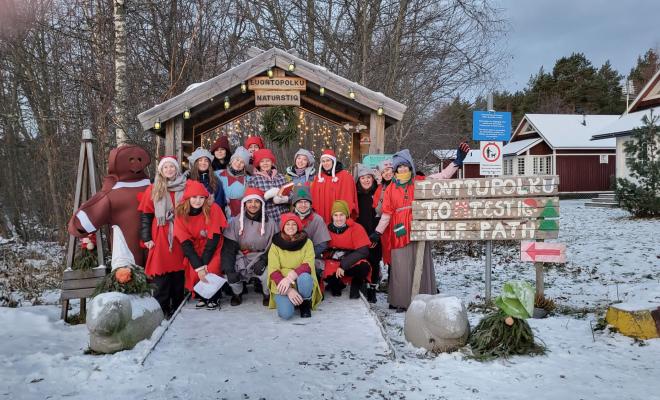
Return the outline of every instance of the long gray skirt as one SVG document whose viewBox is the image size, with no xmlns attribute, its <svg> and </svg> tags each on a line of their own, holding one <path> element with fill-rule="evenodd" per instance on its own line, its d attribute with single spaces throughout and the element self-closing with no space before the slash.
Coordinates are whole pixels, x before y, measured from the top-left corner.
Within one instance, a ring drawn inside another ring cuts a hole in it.
<svg viewBox="0 0 660 400">
<path fill-rule="evenodd" d="M 388 281 L 388 301 L 390 305 L 397 307 L 408 307 L 411 301 L 412 286 L 415 264 L 417 246 L 419 242 L 411 242 L 407 246 L 397 249 L 392 249 L 392 262 L 390 270 L 391 274 Z M 431 243 L 426 243 L 423 261 L 423 268 L 419 293 L 424 294 L 437 294 L 437 288 L 434 267 L 432 262 Z"/>
</svg>

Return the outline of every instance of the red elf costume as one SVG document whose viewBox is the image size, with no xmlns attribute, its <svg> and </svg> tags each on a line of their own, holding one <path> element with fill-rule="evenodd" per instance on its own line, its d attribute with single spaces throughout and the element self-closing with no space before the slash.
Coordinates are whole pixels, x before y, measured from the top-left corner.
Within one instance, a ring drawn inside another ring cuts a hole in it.
<svg viewBox="0 0 660 400">
<path fill-rule="evenodd" d="M 346 284 L 350 284 L 350 298 L 359 298 L 359 290 L 365 280 L 370 282 L 371 267 L 367 259 L 369 255 L 369 249 L 371 242 L 364 228 L 348 216 L 349 211 L 348 204 L 342 200 L 338 200 L 333 203 L 331 210 L 331 215 L 335 213 L 340 212 L 346 215 L 346 223 L 342 226 L 336 226 L 333 221 L 328 226 L 331 239 L 323 258 L 325 265 L 323 273 L 324 280 L 334 296 L 340 296 L 343 288 Z M 335 275 L 340 267 L 344 272 L 344 276 L 340 279 Z"/>
<path fill-rule="evenodd" d="M 331 150 L 325 150 L 321 156 L 321 163 L 318 174 L 314 179 L 311 185 L 311 193 L 315 211 L 322 217 L 326 224 L 332 223 L 331 208 L 335 200 L 344 200 L 347 204 L 349 211 L 349 217 L 354 218 L 357 216 L 357 194 L 354 180 L 351 174 L 343 169 L 342 163 L 337 161 L 335 153 Z M 330 171 L 324 170 L 322 166 L 323 159 L 331 158 L 333 165 Z"/>
<path fill-rule="evenodd" d="M 151 278 L 156 287 L 154 297 L 158 300 L 165 315 L 171 315 L 183 299 L 183 293 L 185 277 L 183 260 L 184 256 L 180 243 L 174 236 L 174 208 L 181 201 L 186 185 L 186 178 L 181 174 L 179 164 L 176 158 L 172 156 L 161 157 L 157 170 L 158 172 L 154 183 L 147 188 L 141 199 L 138 209 L 141 213 L 141 239 L 144 243 L 153 242 L 153 246 L 149 250 L 145 267 L 145 273 Z M 162 172 L 164 166 L 169 163 L 173 164 L 176 169 L 176 175 L 171 179 L 165 178 Z M 157 198 L 156 188 L 165 185 L 165 193 L 161 198 Z"/>
<path fill-rule="evenodd" d="M 181 244 L 185 255 L 184 264 L 186 273 L 185 286 L 190 292 L 194 293 L 193 287 L 199 280 L 198 270 L 203 269 L 206 273 L 221 274 L 220 257 L 222 243 L 222 230 L 227 227 L 227 222 L 221 209 L 216 203 L 206 204 L 199 208 L 193 208 L 190 199 L 196 196 L 208 198 L 209 194 L 204 185 L 196 181 L 189 181 L 184 193 L 181 204 L 177 205 L 177 214 L 175 219 L 174 230 L 175 236 Z"/>
</svg>

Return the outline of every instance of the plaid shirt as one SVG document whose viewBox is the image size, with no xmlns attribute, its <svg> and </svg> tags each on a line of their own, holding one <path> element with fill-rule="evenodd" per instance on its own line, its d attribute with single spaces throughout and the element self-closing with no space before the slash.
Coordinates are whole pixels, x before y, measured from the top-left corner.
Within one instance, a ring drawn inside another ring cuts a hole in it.
<svg viewBox="0 0 660 400">
<path fill-rule="evenodd" d="M 282 174 L 278 173 L 270 179 L 261 175 L 248 176 L 247 181 L 248 187 L 252 187 L 257 188 L 265 192 L 270 189 L 275 187 L 279 188 L 283 186 L 287 183 L 286 179 Z M 276 222 L 277 226 L 279 225 L 281 215 L 290 211 L 289 204 L 274 204 L 272 199 L 266 201 L 265 206 L 265 212 L 268 217 Z"/>
</svg>

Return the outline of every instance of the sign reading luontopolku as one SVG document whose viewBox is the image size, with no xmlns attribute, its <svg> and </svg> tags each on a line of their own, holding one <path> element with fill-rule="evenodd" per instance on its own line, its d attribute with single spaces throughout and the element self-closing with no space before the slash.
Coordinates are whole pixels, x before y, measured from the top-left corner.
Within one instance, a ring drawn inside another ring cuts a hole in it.
<svg viewBox="0 0 660 400">
<path fill-rule="evenodd" d="M 412 207 L 413 221 L 411 228 L 411 240 L 423 241 L 444 240 L 533 240 L 558 238 L 559 221 L 558 176 L 519 176 L 490 178 L 435 180 L 424 180 L 415 183 L 415 200 Z"/>
</svg>

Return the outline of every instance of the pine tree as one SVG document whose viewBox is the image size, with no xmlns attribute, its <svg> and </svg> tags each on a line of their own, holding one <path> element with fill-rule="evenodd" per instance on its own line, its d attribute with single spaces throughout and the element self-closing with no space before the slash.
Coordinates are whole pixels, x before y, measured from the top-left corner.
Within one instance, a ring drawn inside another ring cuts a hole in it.
<svg viewBox="0 0 660 400">
<path fill-rule="evenodd" d="M 660 139 L 657 125 L 658 117 L 651 112 L 650 117 L 646 116 L 642 119 L 644 126 L 633 130 L 631 139 L 625 143 L 626 162 L 632 179 L 617 178 L 616 193 L 622 207 L 632 213 L 637 217 L 660 217 Z"/>
</svg>

